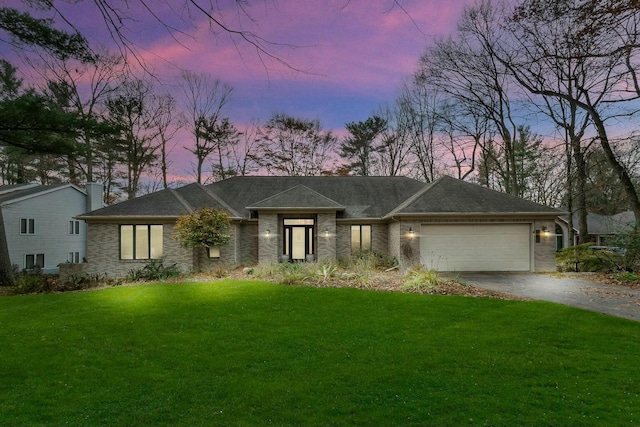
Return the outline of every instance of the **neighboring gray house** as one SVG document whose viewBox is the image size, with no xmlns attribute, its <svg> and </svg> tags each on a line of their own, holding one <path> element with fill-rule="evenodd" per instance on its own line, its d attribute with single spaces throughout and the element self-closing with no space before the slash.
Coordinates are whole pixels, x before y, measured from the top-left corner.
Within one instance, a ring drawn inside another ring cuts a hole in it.
<svg viewBox="0 0 640 427">
<path fill-rule="evenodd" d="M 57 273 L 59 264 L 69 262 L 80 263 L 86 255 L 86 226 L 84 222 L 73 217 L 91 210 L 102 207 L 102 186 L 97 184 L 89 184 L 86 191 L 71 184 L 48 185 L 28 184 L 0 185 L 0 208 L 2 212 L 5 234 L 11 262 L 20 270 L 40 267 L 45 273 Z"/>
<path fill-rule="evenodd" d="M 232 178 L 205 186 L 192 184 L 176 189 L 167 189 L 77 216 L 88 224 L 87 264 L 81 265 L 81 272 L 119 277 L 143 266 L 151 259 L 161 260 L 166 264 L 177 264 L 183 272 L 212 269 L 219 264 L 245 265 L 287 261 L 331 261 L 348 257 L 363 249 L 396 256 L 405 265 L 419 263 L 443 271 L 555 271 L 555 239 L 552 234 L 555 219 L 561 211 L 449 177 L 444 177 L 430 184 L 403 177 L 269 177 L 249 176 Z M 232 217 L 231 241 L 223 247 L 197 250 L 182 247 L 173 237 L 176 218 L 204 207 L 223 209 Z"/>
<path fill-rule="evenodd" d="M 632 211 L 627 211 L 613 215 L 604 215 L 591 212 L 587 212 L 587 227 L 589 235 L 585 238 L 581 238 L 578 234 L 577 224 L 579 220 L 577 212 L 573 214 L 574 242 L 569 242 L 568 216 L 558 217 L 556 233 L 558 237 L 558 249 L 582 243 L 592 243 L 599 246 L 609 246 L 613 244 L 612 241 L 616 236 L 632 230 L 635 223 L 635 218 Z"/>
</svg>

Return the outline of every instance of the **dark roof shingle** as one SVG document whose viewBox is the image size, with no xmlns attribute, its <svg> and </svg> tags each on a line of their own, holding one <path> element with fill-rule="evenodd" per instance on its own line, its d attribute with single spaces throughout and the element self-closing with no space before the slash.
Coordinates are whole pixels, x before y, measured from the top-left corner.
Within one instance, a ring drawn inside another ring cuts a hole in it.
<svg viewBox="0 0 640 427">
<path fill-rule="evenodd" d="M 534 202 L 450 177 L 444 176 L 431 184 L 408 200 L 393 211 L 391 215 L 406 214 L 418 214 L 431 213 L 440 214 L 449 213 L 472 214 L 484 214 L 491 213 L 506 214 L 527 213 L 560 215 L 560 211 Z"/>
</svg>

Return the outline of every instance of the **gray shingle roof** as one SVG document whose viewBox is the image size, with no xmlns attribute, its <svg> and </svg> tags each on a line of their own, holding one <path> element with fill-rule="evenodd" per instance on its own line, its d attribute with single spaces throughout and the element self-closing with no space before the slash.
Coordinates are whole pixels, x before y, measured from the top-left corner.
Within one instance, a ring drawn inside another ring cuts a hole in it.
<svg viewBox="0 0 640 427">
<path fill-rule="evenodd" d="M 627 211 L 610 216 L 608 215 L 603 215 L 592 212 L 587 212 L 587 226 L 589 234 L 596 235 L 605 235 L 622 233 L 630 231 L 633 227 L 635 223 L 634 215 L 632 211 Z M 578 212 L 573 212 L 573 227 L 577 232 L 579 220 L 579 216 Z M 567 220 L 566 215 L 563 219 Z"/>
<path fill-rule="evenodd" d="M 469 214 L 519 214 L 524 213 L 533 214 L 560 215 L 561 211 L 532 202 L 449 177 L 444 177 L 430 184 L 403 177 L 349 177 L 341 176 L 319 177 L 280 177 L 249 176 L 235 177 L 208 185 L 190 184 L 174 190 L 168 189 L 126 201 L 87 213 L 79 218 L 128 217 L 177 217 L 205 207 L 224 209 L 234 218 L 250 218 L 250 210 L 283 209 L 335 210 L 340 218 L 375 219 L 387 218 L 393 215 L 417 215 L 446 213 Z"/>
<path fill-rule="evenodd" d="M 225 210 L 233 217 L 240 217 L 229 205 L 202 185 L 194 183 L 175 189 L 165 189 L 118 203 L 85 214 L 77 218 L 86 219 L 110 216 L 123 217 L 178 217 L 182 215 L 191 213 L 201 208 L 206 207 Z"/>
<path fill-rule="evenodd" d="M 403 177 L 352 177 L 338 176 L 316 177 L 260 176 L 246 176 L 244 177 L 235 177 L 208 185 L 207 188 L 231 205 L 236 211 L 244 216 L 249 217 L 248 207 L 254 207 L 257 203 L 297 186 L 302 185 L 339 205 L 344 206 L 344 210 L 341 214 L 343 218 L 381 218 L 405 200 L 425 187 L 425 183 Z"/>
<path fill-rule="evenodd" d="M 192 209 L 188 203 L 177 194 L 175 190 L 169 189 L 165 189 L 160 191 L 152 193 L 121 202 L 99 209 L 90 212 L 78 217 L 80 219 L 110 216 L 121 217 L 177 217 L 184 214 L 190 213 Z"/>
<path fill-rule="evenodd" d="M 2 204 L 26 197 L 55 190 L 64 187 L 70 186 L 70 184 L 39 185 L 25 184 L 17 184 L 19 185 L 0 186 L 0 190 L 5 190 L 3 194 L 0 194 L 0 204 Z"/>
<path fill-rule="evenodd" d="M 304 185 L 298 185 L 294 187 L 267 198 L 252 205 L 246 208 L 251 210 L 268 209 L 305 209 L 332 210 L 336 211 L 345 209 L 345 206 L 330 199 Z"/>
<path fill-rule="evenodd" d="M 561 211 L 520 198 L 450 177 L 445 176 L 432 183 L 394 210 L 390 215 L 405 215 L 431 213 L 440 214 L 452 213 L 469 214 L 485 214 L 489 213 L 504 214 L 532 213 L 539 214 L 549 214 L 560 215 Z"/>
</svg>

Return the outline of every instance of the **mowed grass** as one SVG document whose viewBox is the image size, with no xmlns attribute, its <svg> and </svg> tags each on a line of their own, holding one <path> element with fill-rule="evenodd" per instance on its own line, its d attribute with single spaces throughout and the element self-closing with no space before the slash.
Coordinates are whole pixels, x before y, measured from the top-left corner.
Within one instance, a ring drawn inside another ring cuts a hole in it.
<svg viewBox="0 0 640 427">
<path fill-rule="evenodd" d="M 258 282 L 222 281 L 196 284 L 153 284 L 74 293 L 6 297 L 0 298 L 0 426 L 126 426 L 409 425 L 640 425 L 640 323 L 542 302 L 527 302 L 306 287 L 290 287 Z"/>
</svg>

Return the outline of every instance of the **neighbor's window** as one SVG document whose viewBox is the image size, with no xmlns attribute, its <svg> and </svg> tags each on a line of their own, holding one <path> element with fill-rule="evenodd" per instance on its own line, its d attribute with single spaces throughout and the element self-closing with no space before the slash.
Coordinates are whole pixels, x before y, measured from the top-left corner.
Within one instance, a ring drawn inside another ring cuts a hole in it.
<svg viewBox="0 0 640 427">
<path fill-rule="evenodd" d="M 371 250 L 371 225 L 351 225 L 351 253 L 358 253 L 356 252 Z"/>
<path fill-rule="evenodd" d="M 21 219 L 20 220 L 20 233 L 23 234 L 35 234 L 35 219 L 27 218 L 23 218 Z"/>
<path fill-rule="evenodd" d="M 31 269 L 36 268 L 34 267 L 44 268 L 44 254 L 27 254 L 25 257 L 25 269 Z"/>
<path fill-rule="evenodd" d="M 210 247 L 209 246 L 208 251 L 209 258 L 220 258 L 220 248 L 218 247 Z"/>
<path fill-rule="evenodd" d="M 79 263 L 80 259 L 80 255 L 79 252 L 69 252 L 68 261 L 70 263 Z"/>
<path fill-rule="evenodd" d="M 163 253 L 163 225 L 120 225 L 120 259 L 158 259 L 162 257 Z"/>
<path fill-rule="evenodd" d="M 69 234 L 75 235 L 79 235 L 80 233 L 80 221 L 76 221 L 73 220 L 69 221 Z"/>
</svg>

